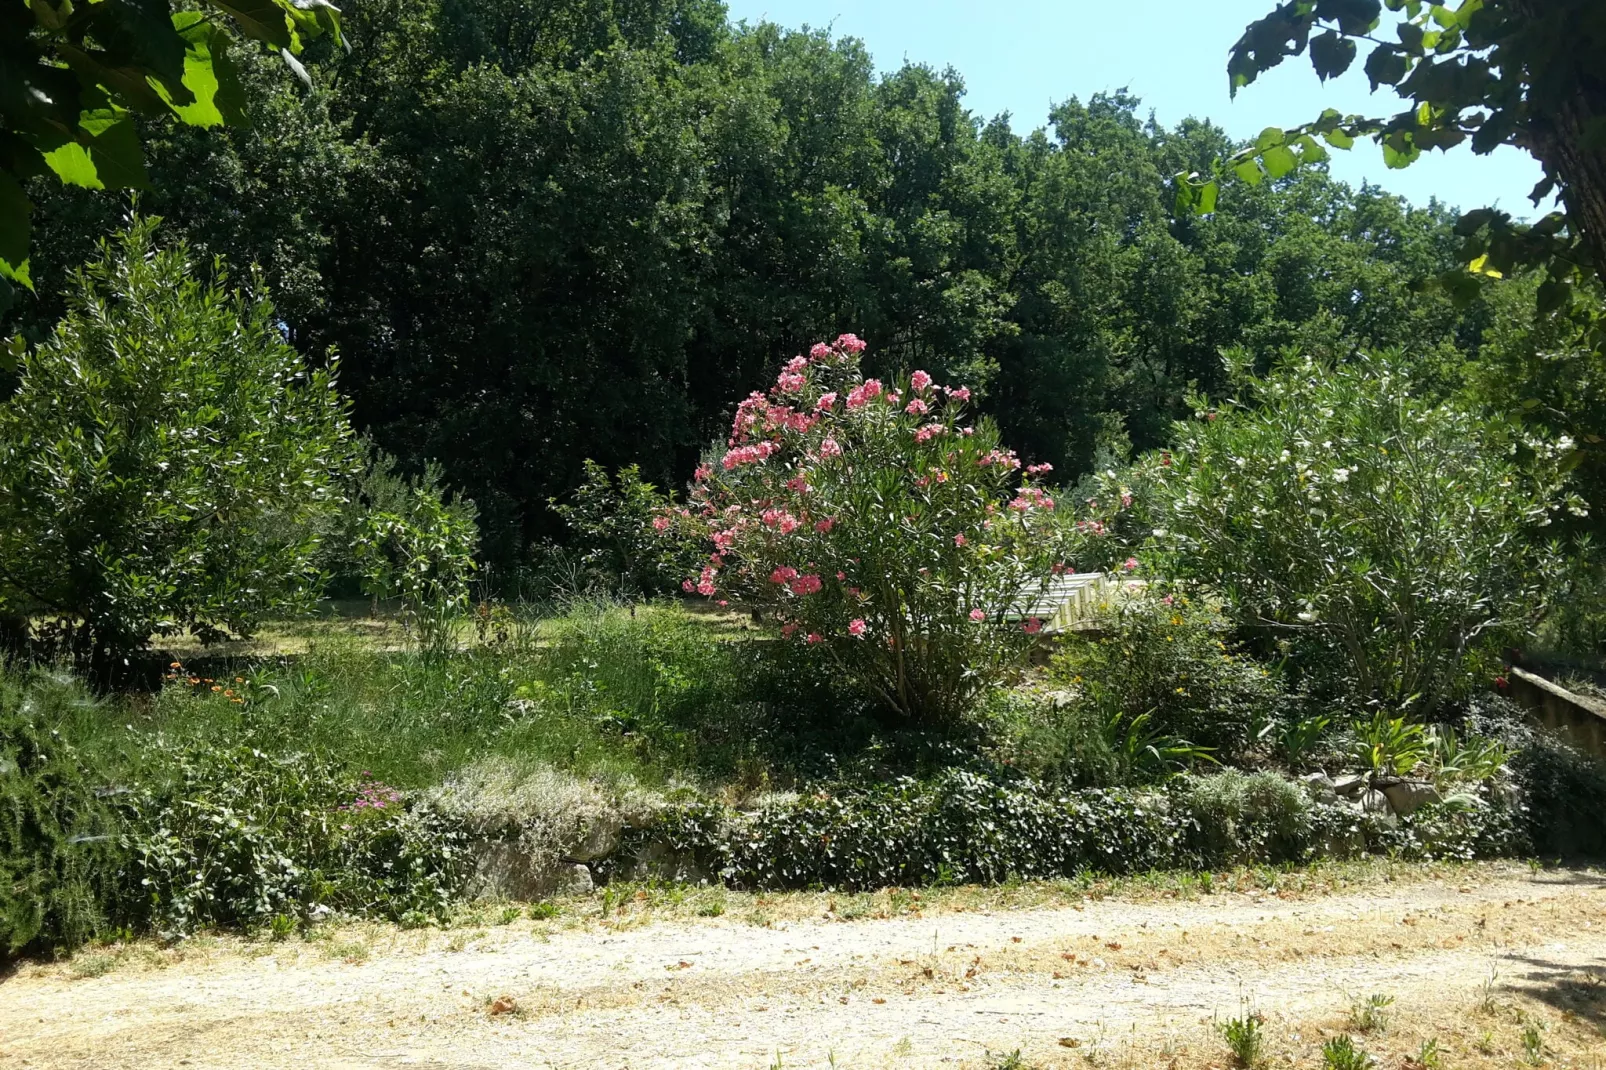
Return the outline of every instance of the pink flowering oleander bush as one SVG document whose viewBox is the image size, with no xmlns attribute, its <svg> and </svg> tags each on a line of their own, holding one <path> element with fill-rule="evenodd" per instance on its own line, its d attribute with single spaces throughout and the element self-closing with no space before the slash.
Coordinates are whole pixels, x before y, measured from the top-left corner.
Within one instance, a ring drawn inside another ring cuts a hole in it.
<svg viewBox="0 0 1606 1070">
<path fill-rule="evenodd" d="M 981 692 L 1017 667 L 1044 623 L 1020 612 L 1047 580 L 1065 569 L 1054 499 L 1040 481 L 1049 466 L 1023 467 L 989 421 L 968 421 L 968 389 L 937 384 L 922 370 L 894 384 L 863 376 L 859 365 L 864 342 L 846 335 L 789 361 L 768 393 L 755 393 L 739 404 L 727 447 L 699 467 L 688 506 L 664 513 L 656 525 L 668 536 L 692 527 L 705 539 L 709 554 L 698 574 L 684 579 L 684 590 L 756 607 L 778 625 L 784 641 L 820 648 L 848 679 L 910 718 L 942 723 L 962 716 Z"/>
</svg>

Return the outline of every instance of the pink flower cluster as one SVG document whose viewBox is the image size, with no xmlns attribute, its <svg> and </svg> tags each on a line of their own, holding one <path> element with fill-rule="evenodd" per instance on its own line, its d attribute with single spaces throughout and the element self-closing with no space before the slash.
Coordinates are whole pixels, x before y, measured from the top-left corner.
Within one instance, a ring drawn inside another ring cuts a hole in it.
<svg viewBox="0 0 1606 1070">
<path fill-rule="evenodd" d="M 917 443 L 924 443 L 933 438 L 947 433 L 946 425 L 939 423 L 931 423 L 921 427 L 916 431 L 914 436 Z"/>
<path fill-rule="evenodd" d="M 1055 501 L 1039 488 L 1027 486 L 1020 489 L 1018 496 L 1009 503 L 1010 508 L 1023 512 L 1034 507 L 1052 511 L 1055 507 Z"/>
<path fill-rule="evenodd" d="M 798 528 L 800 521 L 784 509 L 771 508 L 764 511 L 760 516 L 765 526 L 778 530 L 781 534 L 786 535 L 790 534 Z"/>
<path fill-rule="evenodd" d="M 400 792 L 377 780 L 373 780 L 370 772 L 364 771 L 362 775 L 365 781 L 358 786 L 354 799 L 349 803 L 336 808 L 342 812 L 383 811 L 389 806 L 400 802 L 402 798 Z"/>
<path fill-rule="evenodd" d="M 998 465 L 1013 469 L 1020 469 L 1021 463 L 1013 450 L 1002 450 L 994 449 L 977 461 L 978 466 L 983 467 Z"/>
<path fill-rule="evenodd" d="M 933 381 L 931 376 L 926 372 L 922 370 L 916 370 L 911 377 L 911 388 L 918 393 L 923 393 L 931 387 Z"/>
<path fill-rule="evenodd" d="M 846 402 L 848 410 L 854 410 L 860 408 L 868 402 L 880 396 L 883 390 L 883 385 L 878 379 L 868 379 L 849 392 Z"/>
<path fill-rule="evenodd" d="M 731 471 L 741 465 L 762 462 L 779 450 L 780 446 L 773 441 L 766 440 L 751 445 L 739 446 L 729 450 L 722 459 L 722 466 L 727 471 Z"/>
</svg>

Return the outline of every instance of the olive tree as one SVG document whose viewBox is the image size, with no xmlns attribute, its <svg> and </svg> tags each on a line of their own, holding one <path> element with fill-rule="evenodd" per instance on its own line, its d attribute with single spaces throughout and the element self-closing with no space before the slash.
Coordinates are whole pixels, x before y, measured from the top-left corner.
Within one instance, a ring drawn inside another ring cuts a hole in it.
<svg viewBox="0 0 1606 1070">
<path fill-rule="evenodd" d="M 21 387 L 0 406 L 0 595 L 9 611 L 39 622 L 74 658 L 104 672 L 157 636 L 191 630 L 205 641 L 248 631 L 268 613 L 292 611 L 318 593 L 318 536 L 340 504 L 340 486 L 351 462 L 350 432 L 332 367 L 313 370 L 284 342 L 273 307 L 265 298 L 230 289 L 220 263 L 201 271 L 183 248 L 157 249 L 153 223 L 144 220 L 102 249 L 101 258 L 78 273 L 68 313 L 47 340 L 29 351 L 17 345 Z"/>
</svg>

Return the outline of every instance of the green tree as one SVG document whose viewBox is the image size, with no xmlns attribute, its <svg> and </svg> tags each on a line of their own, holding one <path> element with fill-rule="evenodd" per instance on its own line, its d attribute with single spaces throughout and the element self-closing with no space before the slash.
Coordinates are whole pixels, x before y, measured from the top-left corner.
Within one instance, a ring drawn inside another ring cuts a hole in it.
<svg viewBox="0 0 1606 1070">
<path fill-rule="evenodd" d="M 203 0 L 202 9 L 173 10 L 170 0 L 110 0 L 75 5 L 71 0 L 31 0 L 26 4 L 10 4 L 0 18 L 0 202 L 0 299 L 9 302 L 12 281 L 31 287 L 28 258 L 31 203 L 22 182 L 51 171 L 64 183 L 96 189 L 148 187 L 134 115 L 161 116 L 199 127 L 246 124 L 245 95 L 230 52 L 230 33 L 210 16 L 221 13 L 236 33 L 276 50 L 305 81 L 307 74 L 297 57 L 307 40 L 327 34 L 340 40 L 339 10 L 326 0 Z"/>
<path fill-rule="evenodd" d="M 310 370 L 282 338 L 274 307 L 263 297 L 230 290 L 220 263 L 204 282 L 183 246 L 160 251 L 153 243 L 154 222 L 137 223 L 78 275 L 69 312 L 45 343 L 20 353 L 21 388 L 0 407 L 0 594 L 11 609 L 54 619 L 53 632 L 73 655 L 104 676 L 155 636 L 191 629 L 205 641 L 248 631 L 267 613 L 294 611 L 319 593 L 318 533 L 339 505 L 338 486 L 350 459 L 349 432 L 333 369 Z"/>
</svg>

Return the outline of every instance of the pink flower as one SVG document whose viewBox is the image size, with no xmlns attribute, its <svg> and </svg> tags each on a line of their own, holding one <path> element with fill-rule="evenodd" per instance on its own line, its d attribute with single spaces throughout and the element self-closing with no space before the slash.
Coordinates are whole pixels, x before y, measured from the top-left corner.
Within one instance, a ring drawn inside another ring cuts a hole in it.
<svg viewBox="0 0 1606 1070">
<path fill-rule="evenodd" d="M 795 594 L 801 596 L 817 593 L 822 589 L 822 582 L 818 574 L 807 574 L 795 578 L 790 585 L 790 590 Z"/>
<path fill-rule="evenodd" d="M 848 631 L 851 636 L 858 637 L 863 637 L 867 629 L 866 622 L 862 619 L 853 619 L 848 626 Z"/>
<path fill-rule="evenodd" d="M 947 391 L 949 397 L 962 402 L 969 402 L 971 395 L 969 388 L 965 387 L 959 387 L 957 388 L 949 388 Z"/>
<path fill-rule="evenodd" d="M 704 482 L 712 473 L 711 465 L 701 464 L 694 470 L 694 480 L 699 483 Z"/>
<path fill-rule="evenodd" d="M 819 454 L 822 458 L 832 458 L 840 456 L 843 453 L 841 445 L 833 439 L 828 437 L 821 442 L 818 450 Z"/>
<path fill-rule="evenodd" d="M 1135 570 L 1138 566 L 1138 560 L 1134 557 L 1128 557 L 1123 564 L 1123 568 L 1129 572 Z"/>
<path fill-rule="evenodd" d="M 855 335 L 850 333 L 840 335 L 836 342 L 837 347 L 850 354 L 858 354 L 866 348 L 866 344 Z"/>
<path fill-rule="evenodd" d="M 845 581 L 846 577 L 844 572 L 838 571 L 836 574 L 836 579 L 840 582 Z"/>
<path fill-rule="evenodd" d="M 783 637 L 789 638 L 798 630 L 798 625 L 793 622 L 787 622 L 781 629 Z"/>
<path fill-rule="evenodd" d="M 790 373 L 801 373 L 806 369 L 808 362 L 808 358 L 801 356 L 796 356 L 789 361 L 785 367 L 785 370 Z"/>
<path fill-rule="evenodd" d="M 1123 508 L 1131 508 L 1133 501 L 1133 496 L 1129 493 L 1124 493 L 1121 497 L 1121 504 Z"/>
<path fill-rule="evenodd" d="M 658 516 L 653 519 L 652 524 L 654 530 L 661 533 L 666 530 L 671 526 L 671 522 L 669 518 L 664 516 Z"/>
<path fill-rule="evenodd" d="M 698 593 L 706 597 L 713 597 L 718 591 L 713 583 L 704 580 L 698 584 L 696 589 Z"/>
<path fill-rule="evenodd" d="M 798 476 L 786 481 L 787 488 L 795 493 L 803 494 L 809 491 L 809 487 L 804 476 Z"/>
<path fill-rule="evenodd" d="M 917 443 L 924 443 L 937 436 L 946 434 L 947 430 L 945 425 L 938 423 L 930 423 L 917 430 L 914 437 Z"/>
<path fill-rule="evenodd" d="M 816 410 L 820 412 L 829 411 L 834 405 L 838 397 L 837 393 L 833 392 L 829 392 L 821 396 L 816 403 Z"/>
<path fill-rule="evenodd" d="M 816 531 L 823 534 L 829 533 L 834 526 L 835 517 L 824 519 L 816 522 L 814 526 Z"/>
<path fill-rule="evenodd" d="M 811 645 L 823 642 L 823 638 L 820 634 L 811 632 L 806 636 L 807 642 Z"/>
<path fill-rule="evenodd" d="M 779 525 L 779 529 L 782 535 L 788 535 L 794 532 L 799 526 L 799 521 L 794 517 L 789 514 L 782 517 Z"/>
<path fill-rule="evenodd" d="M 1031 617 L 1022 626 L 1023 631 L 1029 635 L 1033 635 L 1037 634 L 1041 631 L 1043 623 L 1039 618 Z"/>
<path fill-rule="evenodd" d="M 926 372 L 922 370 L 916 370 L 911 377 L 911 388 L 917 392 L 923 392 L 931 386 L 932 382 L 932 377 Z"/>
<path fill-rule="evenodd" d="M 909 402 L 904 410 L 911 415 L 922 416 L 930 410 L 925 401 L 915 398 Z"/>
<path fill-rule="evenodd" d="M 969 613 L 969 619 L 975 622 L 983 622 L 986 618 L 986 613 L 980 608 L 973 608 Z"/>
<path fill-rule="evenodd" d="M 802 374 L 790 372 L 784 372 L 779 377 L 776 384 L 778 390 L 785 393 L 794 393 L 802 389 L 806 381 Z"/>
<path fill-rule="evenodd" d="M 690 593 L 694 592 L 696 588 L 696 584 L 692 579 L 687 579 L 682 582 L 682 587 L 683 591 Z"/>
<path fill-rule="evenodd" d="M 1174 605 L 1174 596 L 1169 594 L 1162 598 L 1162 604 L 1169 606 Z"/>
<path fill-rule="evenodd" d="M 1053 466 L 1049 463 L 1042 463 L 1029 466 L 1026 469 L 1027 474 L 1032 476 L 1053 471 Z"/>
<path fill-rule="evenodd" d="M 830 356 L 831 352 L 830 346 L 822 342 L 814 345 L 811 349 L 809 354 L 812 359 L 821 360 Z"/>
<path fill-rule="evenodd" d="M 956 534 L 953 538 L 954 545 L 957 547 L 962 547 L 966 545 L 968 540 L 964 534 Z"/>
<path fill-rule="evenodd" d="M 786 584 L 797 577 L 798 573 L 796 569 L 790 566 L 778 567 L 769 575 L 770 582 L 780 585 Z"/>
<path fill-rule="evenodd" d="M 728 600 L 722 600 L 717 601 L 717 605 L 721 607 L 728 607 L 729 603 Z"/>
</svg>

